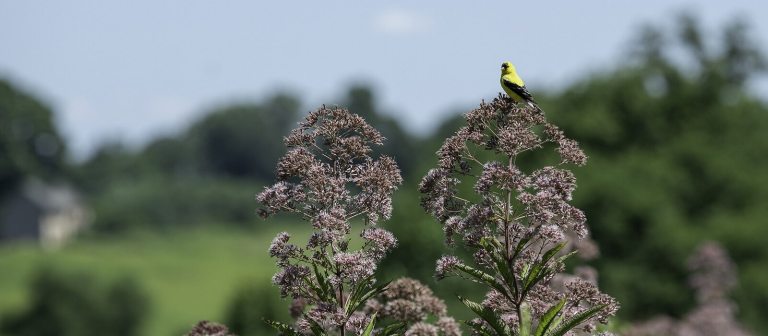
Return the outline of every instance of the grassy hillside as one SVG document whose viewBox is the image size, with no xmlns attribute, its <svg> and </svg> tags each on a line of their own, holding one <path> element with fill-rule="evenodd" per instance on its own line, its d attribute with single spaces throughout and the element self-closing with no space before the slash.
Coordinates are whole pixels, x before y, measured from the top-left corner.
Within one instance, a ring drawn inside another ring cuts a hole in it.
<svg viewBox="0 0 768 336">
<path fill-rule="evenodd" d="M 235 290 L 246 282 L 258 282 L 268 286 L 275 267 L 266 250 L 275 233 L 285 228 L 270 226 L 254 231 L 239 231 L 212 229 L 203 229 L 160 235 L 146 233 L 134 234 L 118 239 L 83 239 L 56 252 L 42 251 L 31 244 L 21 244 L 0 246 L 0 267 L 3 271 L 0 280 L 0 313 L 18 309 L 24 305 L 28 295 L 27 283 L 38 268 L 47 264 L 73 271 L 94 273 L 99 279 L 108 280 L 118 276 L 129 275 L 135 277 L 150 296 L 152 310 L 143 334 L 150 335 L 179 335 L 200 319 L 222 320 L 225 309 Z M 295 226 L 287 229 L 295 233 L 300 227 Z"/>
</svg>

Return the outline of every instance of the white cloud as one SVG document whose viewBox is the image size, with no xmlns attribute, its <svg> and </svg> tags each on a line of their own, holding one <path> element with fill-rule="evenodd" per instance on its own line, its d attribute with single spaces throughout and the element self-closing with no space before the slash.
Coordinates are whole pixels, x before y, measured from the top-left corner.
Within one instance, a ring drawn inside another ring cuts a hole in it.
<svg viewBox="0 0 768 336">
<path fill-rule="evenodd" d="M 434 24 L 433 20 L 429 17 L 410 11 L 399 9 L 395 10 L 387 10 L 376 15 L 373 21 L 374 29 L 381 33 L 392 35 L 409 35 L 427 32 L 433 28 Z"/>
</svg>

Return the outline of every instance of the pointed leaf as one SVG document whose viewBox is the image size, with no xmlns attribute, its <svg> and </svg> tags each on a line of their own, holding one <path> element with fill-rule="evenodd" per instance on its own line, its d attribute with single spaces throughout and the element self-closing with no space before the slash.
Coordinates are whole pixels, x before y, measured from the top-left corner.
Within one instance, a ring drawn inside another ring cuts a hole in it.
<svg viewBox="0 0 768 336">
<path fill-rule="evenodd" d="M 547 262 L 567 244 L 563 242 L 557 245 L 551 249 L 546 252 L 542 258 L 542 263 L 546 264 L 546 262 Z"/>
<path fill-rule="evenodd" d="M 391 324 L 385 327 L 375 335 L 379 336 L 388 336 L 395 335 L 405 330 L 406 326 L 406 323 L 402 322 L 397 323 Z"/>
<path fill-rule="evenodd" d="M 587 320 L 592 317 L 608 305 L 598 305 L 584 311 L 580 313 L 575 315 L 553 330 L 546 336 L 561 336 L 572 329 L 576 327 L 581 323 Z"/>
<path fill-rule="evenodd" d="M 277 330 L 283 335 L 292 336 L 300 336 L 300 333 L 295 330 L 290 326 L 284 323 L 283 323 L 276 321 L 265 319 L 264 320 L 265 322 L 272 327 Z"/>
<path fill-rule="evenodd" d="M 565 245 L 565 243 L 560 243 L 546 252 L 544 254 L 539 262 L 535 262 L 528 273 L 526 275 L 524 279 L 523 286 L 523 292 L 526 293 L 534 285 L 541 279 L 549 273 L 545 272 L 542 276 L 542 271 L 547 269 L 547 264 Z"/>
<path fill-rule="evenodd" d="M 561 314 L 560 314 L 553 320 L 549 328 L 551 330 L 549 331 L 554 330 L 558 328 L 562 322 L 564 318 L 565 317 Z M 547 334 L 544 335 L 548 335 L 548 332 Z"/>
<path fill-rule="evenodd" d="M 305 314 L 304 317 L 310 324 L 310 328 L 314 335 L 317 336 L 321 336 L 325 335 L 322 326 L 319 325 L 315 320 L 310 318 Z"/>
<path fill-rule="evenodd" d="M 362 336 L 371 336 L 372 333 L 375 326 L 377 313 L 374 313 L 371 317 L 371 318 L 368 324 L 361 335 Z"/>
<path fill-rule="evenodd" d="M 506 289 L 500 293 L 511 301 L 516 301 L 511 297 L 517 294 L 517 282 L 512 271 L 509 266 L 506 260 L 499 252 L 499 250 L 503 249 L 500 242 L 494 238 L 493 239 L 483 238 L 481 241 L 481 245 L 494 262 L 497 271 L 510 289 L 511 287 L 514 293 L 507 293 Z"/>
<path fill-rule="evenodd" d="M 529 243 L 530 239 L 528 236 L 528 238 L 524 238 L 519 241 L 517 247 L 516 245 L 515 251 L 511 259 L 513 259 L 514 260 L 520 253 L 524 248 L 528 241 Z"/>
<path fill-rule="evenodd" d="M 555 305 L 550 308 L 542 317 L 535 331 L 534 336 L 543 336 L 552 325 L 552 323 L 556 315 L 561 311 L 565 304 L 567 300 L 562 299 Z"/>
<path fill-rule="evenodd" d="M 369 289 L 371 285 L 373 278 L 373 274 L 363 279 L 355 284 L 350 290 L 350 292 L 344 307 L 346 313 L 351 314 L 354 310 L 353 308 L 358 304 L 363 293 Z"/>
<path fill-rule="evenodd" d="M 567 259 L 572 256 L 579 252 L 577 251 L 579 250 L 574 250 L 558 258 L 558 261 L 562 263 Z"/>
<path fill-rule="evenodd" d="M 474 312 L 481 318 L 488 323 L 491 327 L 497 334 L 502 336 L 507 334 L 505 331 L 504 325 L 499 319 L 493 311 L 487 307 L 485 307 L 478 303 L 469 300 L 459 296 L 459 300 Z"/>
<path fill-rule="evenodd" d="M 463 264 L 458 264 L 455 268 L 467 274 L 481 282 L 486 284 L 490 287 L 501 293 L 506 296 L 507 295 L 507 291 L 504 287 L 500 285 L 496 278 L 482 271 Z"/>
<path fill-rule="evenodd" d="M 310 276 L 306 276 L 305 278 L 304 276 L 304 282 L 310 287 L 311 287 L 312 291 L 318 295 L 323 298 L 328 298 L 327 292 L 324 289 L 313 282 Z"/>
<path fill-rule="evenodd" d="M 345 306 L 345 311 L 349 314 L 357 310 L 369 299 L 374 296 L 379 294 L 384 291 L 390 282 L 387 282 L 373 286 L 369 286 L 369 280 L 364 280 L 359 287 L 357 287 L 353 294 L 350 296 Z"/>
<path fill-rule="evenodd" d="M 463 321 L 466 325 L 472 328 L 478 334 L 482 336 L 494 336 L 483 324 L 477 323 L 474 322 L 470 320 L 471 321 Z"/>
<path fill-rule="evenodd" d="M 531 310 L 530 306 L 527 302 L 523 302 L 521 306 L 521 316 L 519 336 L 529 336 L 532 328 L 532 323 Z"/>
<path fill-rule="evenodd" d="M 318 269 L 317 264 L 313 263 L 312 266 L 313 266 L 313 270 L 319 286 L 320 292 L 319 292 L 323 297 L 327 297 L 329 292 L 333 291 L 332 290 L 329 285 L 324 274 Z"/>
</svg>

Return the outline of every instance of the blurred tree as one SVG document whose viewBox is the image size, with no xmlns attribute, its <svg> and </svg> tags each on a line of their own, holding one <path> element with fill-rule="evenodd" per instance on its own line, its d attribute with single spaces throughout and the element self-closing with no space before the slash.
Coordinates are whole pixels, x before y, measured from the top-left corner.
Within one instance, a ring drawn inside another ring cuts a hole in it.
<svg viewBox="0 0 768 336">
<path fill-rule="evenodd" d="M 149 314 L 149 298 L 139 283 L 132 278 L 125 278 L 117 279 L 107 290 L 105 302 L 108 306 L 104 312 L 107 314 L 106 320 L 109 321 L 109 334 L 117 336 L 124 336 L 139 335 L 143 326 L 144 321 Z"/>
<path fill-rule="evenodd" d="M 0 334 L 12 336 L 68 336 L 111 335 L 124 336 L 139 335 L 147 313 L 148 303 L 147 296 L 137 284 L 129 279 L 122 279 L 107 287 L 98 284 L 94 278 L 84 274 L 71 274 L 44 267 L 37 275 L 31 284 L 30 293 L 32 297 L 28 307 L 23 311 L 4 315 L 0 327 Z"/>
<path fill-rule="evenodd" d="M 64 174 L 66 169 L 66 146 L 64 141 L 56 127 L 53 115 L 50 109 L 33 96 L 15 87 L 8 80 L 0 79 L 0 196 L 12 189 L 27 176 L 36 176 L 42 178 L 58 177 Z"/>
<path fill-rule="evenodd" d="M 77 168 L 78 183 L 87 190 L 95 210 L 95 230 L 102 232 L 118 232 L 134 228 L 151 228 L 162 229 L 206 223 L 251 224 L 253 220 L 253 195 L 260 187 L 260 181 L 273 178 L 273 164 L 284 150 L 281 140 L 298 118 L 299 102 L 295 97 L 285 94 L 278 94 L 260 103 L 246 103 L 218 108 L 207 114 L 179 134 L 157 138 L 139 150 L 132 150 L 118 143 L 108 143 L 102 146 L 85 162 Z"/>
<path fill-rule="evenodd" d="M 92 198 L 92 205 L 96 211 L 95 228 L 99 233 L 119 233 L 135 229 L 147 229 L 161 231 L 168 231 L 181 227 L 187 228 L 204 225 L 226 225 L 252 227 L 255 220 L 255 207 L 252 195 L 262 187 L 256 182 L 245 181 L 226 178 L 196 177 L 179 177 L 170 179 L 158 177 L 145 176 L 133 181 L 115 183 L 107 190 Z"/>
<path fill-rule="evenodd" d="M 79 184 L 96 193 L 106 190 L 111 183 L 132 182 L 150 177 L 158 178 L 218 177 L 257 180 L 273 179 L 273 163 L 283 151 L 281 140 L 298 118 L 299 101 L 295 97 L 285 94 L 278 94 L 261 103 L 245 103 L 217 108 L 206 114 L 187 129 L 177 134 L 156 138 L 139 150 L 132 150 L 117 142 L 105 143 L 85 162 L 78 169 Z"/>
<path fill-rule="evenodd" d="M 95 150 L 88 160 L 78 165 L 74 170 L 75 181 L 80 188 L 92 195 L 98 195 L 106 190 L 108 190 L 112 183 L 125 180 L 134 182 L 146 174 L 146 169 L 141 167 L 142 161 L 136 158 L 137 154 L 120 142 L 114 141 L 110 141 L 102 144 Z"/>
<path fill-rule="evenodd" d="M 274 164 L 283 152 L 281 140 L 294 125 L 298 118 L 299 101 L 294 97 L 286 95 L 276 95 L 260 105 L 237 105 L 215 110 L 193 125 L 189 132 L 188 136 L 197 148 L 199 154 L 197 163 L 204 172 L 216 175 L 242 178 L 246 177 L 261 180 L 268 180 L 274 177 Z"/>
<path fill-rule="evenodd" d="M 193 225 L 205 222 L 252 223 L 252 193 L 259 189 L 260 181 L 274 179 L 274 164 L 284 150 L 281 141 L 299 118 L 300 103 L 296 97 L 286 94 L 277 94 L 259 103 L 244 103 L 226 106 L 212 110 L 179 134 L 157 138 L 140 150 L 132 150 L 118 143 L 106 143 L 78 168 L 78 183 L 89 191 L 96 211 L 95 228 L 103 232 L 118 232 L 127 228 L 140 227 L 165 228 L 182 225 Z M 394 157 L 406 174 L 413 171 L 420 158 L 420 140 L 408 134 L 395 119 L 380 112 L 372 90 L 365 86 L 352 86 L 340 103 L 366 118 L 388 138 L 381 152 Z"/>
<path fill-rule="evenodd" d="M 348 91 L 346 96 L 340 105 L 347 107 L 350 111 L 359 115 L 366 119 L 366 121 L 382 133 L 387 139 L 384 144 L 380 149 L 376 149 L 377 152 L 393 157 L 402 171 L 402 175 L 407 179 L 419 162 L 420 157 L 418 154 L 419 144 L 419 140 L 405 131 L 399 122 L 393 116 L 383 113 L 378 106 L 375 95 L 371 87 L 364 85 L 353 85 Z"/>
<path fill-rule="evenodd" d="M 198 144 L 189 140 L 187 135 L 183 134 L 175 137 L 171 136 L 159 137 L 148 144 L 139 154 L 137 159 L 142 162 L 146 163 L 149 175 L 158 175 L 166 177 L 185 177 L 199 175 L 199 167 L 203 165 L 200 161 L 201 156 L 197 147 Z"/>
<path fill-rule="evenodd" d="M 623 306 L 621 313 L 626 317 L 644 317 L 661 312 L 680 315 L 692 304 L 692 298 L 685 295 L 685 257 L 701 239 L 722 239 L 741 267 L 742 277 L 757 273 L 760 279 L 768 279 L 768 270 L 755 264 L 768 264 L 768 249 L 761 238 L 768 234 L 764 221 L 764 201 L 768 194 L 768 106 L 750 92 L 748 84 L 766 69 L 766 62 L 742 21 L 736 21 L 724 28 L 719 44 L 705 35 L 694 17 L 685 14 L 677 20 L 677 30 L 670 32 L 647 26 L 636 41 L 630 62 L 616 70 L 598 74 L 572 84 L 561 93 L 545 97 L 542 104 L 550 117 L 584 145 L 591 159 L 587 166 L 577 171 L 579 189 L 575 197 L 578 206 L 585 210 L 604 254 L 597 263 L 607 292 L 617 295 Z M 753 326 L 765 329 L 768 324 L 755 313 L 768 305 L 768 284 L 745 282 L 739 300 L 745 316 Z"/>
</svg>

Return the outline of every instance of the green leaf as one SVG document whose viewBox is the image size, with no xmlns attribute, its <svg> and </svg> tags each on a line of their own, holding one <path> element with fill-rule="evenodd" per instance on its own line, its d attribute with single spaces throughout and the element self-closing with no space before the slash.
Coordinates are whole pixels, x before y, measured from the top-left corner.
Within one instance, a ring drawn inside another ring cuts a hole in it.
<svg viewBox="0 0 768 336">
<path fill-rule="evenodd" d="M 557 245 L 551 249 L 546 252 L 542 258 L 542 264 L 545 264 L 561 250 L 567 244 L 564 242 Z"/>
<path fill-rule="evenodd" d="M 558 258 L 558 261 L 561 263 L 563 263 L 565 260 L 579 252 L 576 250 L 573 251 L 568 253 Z"/>
<path fill-rule="evenodd" d="M 482 271 L 463 264 L 458 264 L 455 268 L 467 274 L 481 282 L 486 284 L 490 287 L 496 290 L 506 296 L 508 296 L 507 291 L 497 280 L 496 278 Z"/>
<path fill-rule="evenodd" d="M 313 282 L 310 276 L 305 276 L 304 279 L 305 283 L 316 293 L 321 297 L 325 299 L 329 298 L 326 291 L 319 286 Z"/>
<path fill-rule="evenodd" d="M 494 237 L 484 237 L 480 239 L 480 244 L 486 251 L 490 252 L 503 249 L 503 247 L 500 241 Z"/>
<path fill-rule="evenodd" d="M 508 290 L 500 291 L 505 297 L 511 301 L 515 301 L 512 296 L 517 294 L 517 282 L 512 271 L 509 266 L 506 260 L 498 251 L 503 249 L 503 247 L 497 239 L 493 238 L 492 240 L 487 238 L 481 238 L 481 245 L 494 261 L 497 271 L 510 289 L 511 287 L 514 293 L 507 293 Z"/>
<path fill-rule="evenodd" d="M 538 263 L 533 265 L 530 272 L 529 272 L 524 280 L 523 285 L 523 296 L 525 296 L 535 284 L 536 280 L 539 276 L 542 269 L 540 265 Z"/>
<path fill-rule="evenodd" d="M 504 325 L 490 308 L 482 306 L 481 304 L 474 302 L 459 296 L 459 300 L 469 308 L 482 319 L 487 322 L 496 333 L 501 336 L 509 334 L 504 326 Z"/>
<path fill-rule="evenodd" d="M 379 294 L 384 291 L 390 282 L 383 283 L 375 286 L 369 286 L 374 276 L 370 276 L 357 284 L 352 291 L 345 305 L 345 311 L 348 315 L 357 310 L 369 299 L 374 296 Z"/>
<path fill-rule="evenodd" d="M 520 308 L 521 310 L 521 316 L 519 336 L 529 336 L 532 328 L 532 323 L 531 310 L 530 306 L 527 302 L 523 302 Z"/>
<path fill-rule="evenodd" d="M 529 243 L 530 239 L 531 238 L 524 238 L 519 241 L 517 247 L 516 245 L 515 251 L 511 259 L 513 259 L 514 260 L 520 253 L 524 248 L 528 241 Z"/>
<path fill-rule="evenodd" d="M 361 336 L 371 336 L 372 333 L 375 325 L 377 312 L 376 314 L 375 312 L 371 317 L 371 318 L 368 324 L 364 330 Z"/>
<path fill-rule="evenodd" d="M 531 270 L 527 273 L 523 282 L 523 291 L 524 295 L 539 281 L 549 274 L 551 273 L 547 271 L 547 264 L 565 245 L 565 243 L 561 243 L 546 251 L 540 262 L 535 262 L 531 268 Z"/>
<path fill-rule="evenodd" d="M 456 268 L 473 277 L 481 282 L 490 282 L 495 283 L 496 279 L 492 276 L 482 271 L 463 264 L 457 264 Z"/>
<path fill-rule="evenodd" d="M 525 265 L 524 263 L 520 275 L 522 279 L 520 280 L 523 280 L 527 278 L 531 269 L 531 265 L 527 263 Z"/>
<path fill-rule="evenodd" d="M 292 336 L 300 336 L 300 333 L 295 330 L 290 326 L 284 323 L 283 323 L 276 321 L 265 319 L 264 320 L 265 322 L 272 327 L 277 330 L 283 335 Z"/>
<path fill-rule="evenodd" d="M 398 323 L 390 324 L 379 331 L 376 335 L 379 336 L 389 336 L 394 335 L 401 332 L 405 330 L 406 326 L 406 322 L 400 322 Z"/>
<path fill-rule="evenodd" d="M 552 323 L 556 315 L 561 311 L 565 304 L 567 300 L 562 299 L 555 305 L 550 308 L 542 317 L 535 331 L 534 336 L 543 336 L 552 325 Z"/>
<path fill-rule="evenodd" d="M 366 287 L 369 283 L 367 278 L 362 280 L 356 284 L 352 287 L 345 303 L 344 310 L 347 315 L 351 314 L 351 312 L 355 310 L 351 308 L 358 304 L 359 299 Z"/>
<path fill-rule="evenodd" d="M 562 322 L 564 317 L 562 314 L 560 315 L 558 315 L 552 322 L 549 328 L 550 330 L 554 330 L 558 328 Z"/>
<path fill-rule="evenodd" d="M 315 275 L 315 276 L 318 282 L 320 292 L 318 293 L 322 295 L 322 297 L 327 298 L 329 292 L 332 292 L 331 286 L 329 285 L 323 272 L 322 272 L 318 269 L 317 264 L 314 263 L 312 264 Z"/>
<path fill-rule="evenodd" d="M 477 334 L 484 336 L 494 336 L 490 331 L 485 328 L 483 324 L 477 323 L 474 322 L 470 320 L 471 321 L 463 321 L 463 323 L 472 328 L 476 331 Z"/>
<path fill-rule="evenodd" d="M 357 310 L 358 307 L 366 301 L 372 297 L 381 293 L 386 290 L 387 286 L 391 283 L 389 281 L 375 286 L 370 289 L 370 290 L 366 292 L 360 297 L 361 303 L 356 306 L 353 310 Z"/>
<path fill-rule="evenodd" d="M 310 328 L 314 335 L 317 336 L 321 336 L 325 335 L 323 328 L 317 323 L 314 319 L 310 318 L 305 314 L 304 317 L 310 324 Z"/>
<path fill-rule="evenodd" d="M 598 305 L 584 311 L 580 313 L 575 315 L 569 319 L 546 335 L 548 336 L 561 336 L 577 326 L 581 323 L 592 317 L 608 305 Z"/>
</svg>

